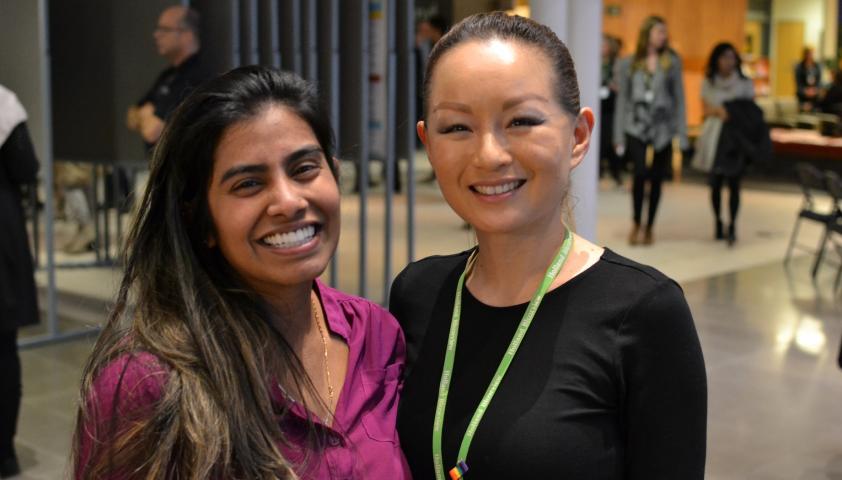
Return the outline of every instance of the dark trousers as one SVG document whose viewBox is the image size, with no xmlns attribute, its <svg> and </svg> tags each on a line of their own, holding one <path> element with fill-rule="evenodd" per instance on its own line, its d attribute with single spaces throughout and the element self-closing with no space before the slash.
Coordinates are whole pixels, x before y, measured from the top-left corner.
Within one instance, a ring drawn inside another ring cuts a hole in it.
<svg viewBox="0 0 842 480">
<path fill-rule="evenodd" d="M 636 225 L 640 225 L 642 221 L 642 213 L 647 181 L 649 185 L 649 193 L 647 227 L 652 228 L 660 200 L 662 183 L 669 171 L 670 162 L 672 158 L 672 148 L 671 144 L 654 153 L 651 166 L 647 167 L 646 162 L 646 151 L 649 144 L 627 134 L 626 151 L 626 157 L 633 165 L 634 178 L 633 183 L 633 218 Z"/>
<path fill-rule="evenodd" d="M 711 200 L 714 213 L 717 222 L 721 221 L 721 194 L 723 185 L 727 182 L 729 189 L 729 208 L 731 225 L 735 224 L 740 202 L 740 182 L 741 178 L 737 175 L 728 177 L 720 174 L 711 174 L 710 178 L 711 194 Z"/>
<path fill-rule="evenodd" d="M 22 394 L 21 377 L 21 367 L 17 345 L 17 330 L 0 332 L 0 387 L 3 393 L 0 397 L 0 461 L 7 459 L 14 456 L 13 440 L 15 435 Z"/>
<path fill-rule="evenodd" d="M 616 154 L 615 150 L 612 143 L 613 135 L 613 127 L 614 117 L 613 112 L 603 112 L 601 121 L 600 144 L 600 154 L 603 160 L 607 160 L 607 166 L 612 177 L 617 184 L 621 183 L 622 179 L 621 175 L 624 168 L 624 159 Z M 600 165 L 600 179 L 604 170 L 601 160 Z"/>
</svg>

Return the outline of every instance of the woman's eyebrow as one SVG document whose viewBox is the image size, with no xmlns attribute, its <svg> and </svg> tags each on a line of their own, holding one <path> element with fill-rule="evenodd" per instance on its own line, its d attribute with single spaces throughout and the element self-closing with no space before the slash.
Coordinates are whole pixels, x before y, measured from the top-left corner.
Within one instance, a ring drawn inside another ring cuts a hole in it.
<svg viewBox="0 0 842 480">
<path fill-rule="evenodd" d="M 223 184 L 230 179 L 238 175 L 258 173 L 265 173 L 269 167 L 265 164 L 244 164 L 235 166 L 227 170 L 223 175 L 219 183 Z M 297 150 L 286 156 L 282 162 L 289 163 L 315 153 L 322 153 L 323 149 L 317 145 L 308 145 Z"/>
<path fill-rule="evenodd" d="M 264 164 L 245 164 L 235 166 L 229 169 L 223 174 L 219 184 L 224 184 L 228 180 L 233 177 L 244 174 L 259 173 L 264 173 L 268 170 L 268 166 Z"/>
<path fill-rule="evenodd" d="M 529 100 L 537 100 L 546 103 L 550 101 L 543 96 L 538 94 L 525 94 L 520 96 L 507 100 L 503 103 L 503 109 L 506 110 L 514 107 L 520 104 Z"/>
</svg>

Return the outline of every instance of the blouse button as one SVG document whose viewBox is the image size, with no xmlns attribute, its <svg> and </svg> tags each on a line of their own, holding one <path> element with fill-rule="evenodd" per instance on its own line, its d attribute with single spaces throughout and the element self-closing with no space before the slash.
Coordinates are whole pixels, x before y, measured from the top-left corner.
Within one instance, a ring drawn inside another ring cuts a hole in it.
<svg viewBox="0 0 842 480">
<path fill-rule="evenodd" d="M 330 435 L 328 438 L 328 443 L 331 447 L 335 447 L 340 446 L 341 442 L 340 438 L 336 435 Z"/>
</svg>

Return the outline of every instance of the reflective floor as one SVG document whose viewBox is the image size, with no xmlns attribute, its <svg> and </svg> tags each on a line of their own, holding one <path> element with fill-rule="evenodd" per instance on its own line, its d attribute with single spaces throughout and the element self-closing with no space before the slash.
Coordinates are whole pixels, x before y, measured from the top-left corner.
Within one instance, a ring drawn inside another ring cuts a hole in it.
<svg viewBox="0 0 842 480">
<path fill-rule="evenodd" d="M 696 321 L 706 360 L 709 383 L 709 420 L 707 477 L 713 479 L 798 479 L 809 480 L 842 479 L 842 373 L 837 364 L 842 328 L 842 303 L 832 297 L 829 271 L 814 285 L 809 276 L 810 262 L 803 259 L 793 263 L 788 271 L 779 263 L 692 282 L 685 285 L 685 291 Z"/>
</svg>

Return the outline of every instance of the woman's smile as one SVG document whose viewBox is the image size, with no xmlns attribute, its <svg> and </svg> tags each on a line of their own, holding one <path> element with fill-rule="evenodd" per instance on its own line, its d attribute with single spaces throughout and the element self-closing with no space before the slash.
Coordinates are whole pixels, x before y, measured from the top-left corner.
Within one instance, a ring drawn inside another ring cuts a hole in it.
<svg viewBox="0 0 842 480">
<path fill-rule="evenodd" d="M 496 202 L 505 200 L 513 196 L 526 184 L 526 180 L 522 179 L 516 179 L 514 180 L 505 180 L 494 182 L 482 182 L 473 184 L 468 188 L 484 201 Z"/>
</svg>

